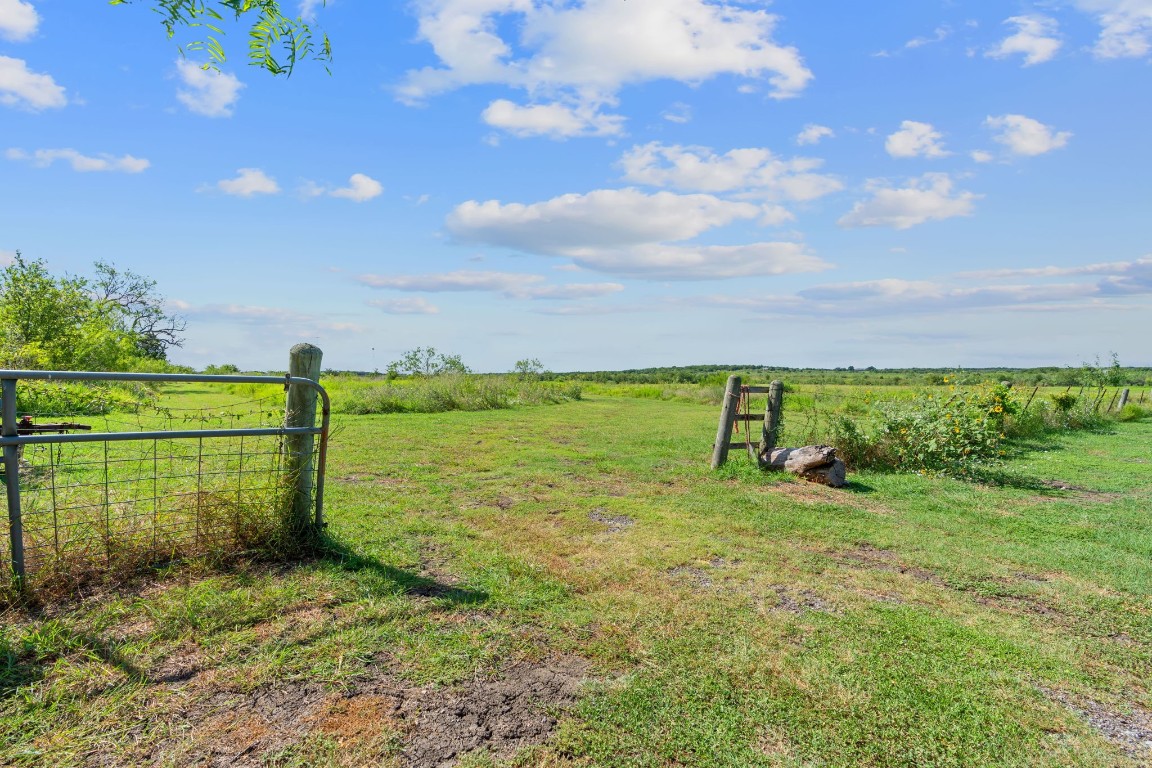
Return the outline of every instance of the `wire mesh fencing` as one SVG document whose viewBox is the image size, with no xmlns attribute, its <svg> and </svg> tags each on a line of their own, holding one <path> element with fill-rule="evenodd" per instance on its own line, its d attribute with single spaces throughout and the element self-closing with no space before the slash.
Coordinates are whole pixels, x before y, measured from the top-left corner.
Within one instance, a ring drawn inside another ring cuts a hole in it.
<svg viewBox="0 0 1152 768">
<path fill-rule="evenodd" d="M 318 393 L 311 415 L 286 413 L 284 392 L 258 386 L 286 381 L 277 377 L 190 377 L 162 376 L 160 380 L 232 385 L 249 384 L 260 393 L 207 406 L 173 407 L 159 397 L 155 402 L 96 415 L 52 409 L 18 410 L 7 400 L 13 387 L 6 384 L 4 408 L 4 480 L 8 505 L 0 552 L 5 571 L 14 574 L 22 588 L 77 584 L 101 573 L 126 571 L 192 556 L 232 554 L 264 546 L 299 533 L 301 508 L 311 528 L 320 523 L 327 428 L 327 397 L 316 383 L 296 378 L 292 386 L 309 387 Z"/>
</svg>

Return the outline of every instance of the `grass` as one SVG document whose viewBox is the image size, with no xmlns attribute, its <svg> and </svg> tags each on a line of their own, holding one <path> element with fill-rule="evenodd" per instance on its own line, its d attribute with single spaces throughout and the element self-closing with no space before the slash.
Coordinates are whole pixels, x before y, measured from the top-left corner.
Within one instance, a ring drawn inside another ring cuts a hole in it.
<svg viewBox="0 0 1152 768">
<path fill-rule="evenodd" d="M 241 564 L 225 571 L 178 565 L 152 579 L 35 613 L 9 611 L 0 627 L 0 765 L 187 764 L 210 754 L 238 754 L 274 724 L 269 714 L 219 719 L 282 693 L 299 702 L 326 695 L 371 705 L 359 686 L 385 673 L 397 685 L 433 690 L 500 673 L 511 660 L 586 659 L 592 679 L 546 743 L 509 755 L 470 754 L 462 765 L 573 766 L 1136 766 L 1141 761 L 1076 713 L 1103 710 L 1116 718 L 1152 709 L 1147 681 L 1152 662 L 1152 535 L 1147 526 L 1152 423 L 1118 423 L 1113 434 L 1075 433 L 1021 452 L 1004 469 L 1012 481 L 994 485 L 900 474 L 854 473 L 849 489 L 839 492 L 762 473 L 741 456 L 716 473 L 708 470 L 716 407 L 646 394 L 627 398 L 586 391 L 584 401 L 516 410 L 337 417 L 327 484 L 330 554 L 294 565 Z M 363 729 L 332 730 L 310 720 L 252 759 L 271 765 L 399 765 L 407 731 L 383 709 Z M 198 407 L 213 400 L 208 394 L 185 394 Z"/>
</svg>

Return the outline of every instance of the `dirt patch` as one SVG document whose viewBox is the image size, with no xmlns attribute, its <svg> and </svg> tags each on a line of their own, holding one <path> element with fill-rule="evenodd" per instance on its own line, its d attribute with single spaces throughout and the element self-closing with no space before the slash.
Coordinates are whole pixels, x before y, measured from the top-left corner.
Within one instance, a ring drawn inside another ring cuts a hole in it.
<svg viewBox="0 0 1152 768">
<path fill-rule="evenodd" d="M 217 693 L 171 718 L 182 726 L 186 736 L 159 744 L 140 762 L 155 764 L 177 763 L 205 766 L 262 766 L 270 755 L 297 746 L 310 737 L 323 736 L 378 760 L 388 755 L 398 756 L 399 764 L 411 768 L 447 768 L 469 753 L 482 750 L 502 759 L 524 747 L 544 742 L 551 734 L 562 711 L 575 701 L 590 665 L 578 657 L 558 657 L 541 662 L 515 661 L 496 674 L 451 687 L 425 688 L 410 686 L 384 670 L 340 693 L 317 683 L 283 683 L 262 688 L 250 694 Z"/>
<path fill-rule="evenodd" d="M 1130 712 L 1120 712 L 1100 703 L 1059 690 L 1040 688 L 1042 692 L 1050 699 L 1062 705 L 1090 724 L 1108 740 L 1117 746 L 1129 756 L 1143 764 L 1152 764 L 1152 713 L 1134 705 L 1129 707 Z"/>
<path fill-rule="evenodd" d="M 851 549 L 832 552 L 830 556 L 839 563 L 855 567 L 861 567 L 908 575 L 917 580 L 943 587 L 949 586 L 939 575 L 929 570 L 901 562 L 895 552 L 865 543 Z"/>
<path fill-rule="evenodd" d="M 597 508 L 589 513 L 589 519 L 595 522 L 605 525 L 608 533 L 619 533 L 631 527 L 635 524 L 635 520 L 627 515 L 611 515 L 605 508 Z"/>
<path fill-rule="evenodd" d="M 1087 502 L 1107 502 L 1124 498 L 1124 494 L 1094 490 L 1059 480 L 1044 480 L 1039 483 L 1049 490 L 1062 492 L 1058 495 L 1048 494 L 1032 497 L 1033 501 L 1045 502 L 1075 500 Z"/>
<path fill-rule="evenodd" d="M 773 609 L 799 615 L 810 611 L 821 612 L 832 612 L 832 605 L 821 598 L 813 591 L 806 589 L 795 589 L 782 585 L 772 586 L 772 591 L 776 594 L 777 602 Z"/>
</svg>

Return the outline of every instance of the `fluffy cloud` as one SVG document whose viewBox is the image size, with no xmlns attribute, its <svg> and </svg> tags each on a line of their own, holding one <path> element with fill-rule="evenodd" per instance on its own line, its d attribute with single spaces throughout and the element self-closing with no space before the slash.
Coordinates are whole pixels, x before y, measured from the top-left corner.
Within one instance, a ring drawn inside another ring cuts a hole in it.
<svg viewBox="0 0 1152 768">
<path fill-rule="evenodd" d="M 560 285 L 548 284 L 544 277 L 532 274 L 491 271 L 476 271 L 463 270 L 454 272 L 418 275 L 385 276 L 366 274 L 356 279 L 362 284 L 374 288 L 416 292 L 490 292 L 517 299 L 578 299 L 602 296 L 622 291 L 624 287 L 617 283 L 593 283 Z"/>
<path fill-rule="evenodd" d="M 985 121 L 985 126 L 995 131 L 1000 131 L 992 138 L 1006 147 L 1012 154 L 1030 156 L 1040 155 L 1065 146 L 1072 135 L 1070 132 L 1053 132 L 1051 127 L 1022 115 L 1009 114 L 995 117 L 990 116 Z"/>
<path fill-rule="evenodd" d="M 749 191 L 774 199 L 800 201 L 811 200 L 842 189 L 843 185 L 834 177 L 811 172 L 823 165 L 822 160 L 811 158 L 795 158 L 785 161 L 764 148 L 734 149 L 720 156 L 706 147 L 686 147 L 654 142 L 631 149 L 620 161 L 628 181 L 646 185 L 704 192 Z"/>
<path fill-rule="evenodd" d="M 386 314 L 409 315 L 414 314 L 436 314 L 440 312 L 439 308 L 432 304 L 422 297 L 405 297 L 393 299 L 371 300 L 366 303 L 370 306 L 376 307 Z"/>
<path fill-rule="evenodd" d="M 1058 24 L 1053 18 L 1040 15 L 1025 15 L 1008 18 L 1004 23 L 1014 25 L 1018 31 L 1004 39 L 995 47 L 985 54 L 993 58 L 1005 58 L 1019 54 L 1024 56 L 1024 65 L 1029 66 L 1048 61 L 1053 58 L 1063 43 L 1058 35 Z"/>
<path fill-rule="evenodd" d="M 1083 308 L 1095 310 L 1125 307 L 1125 297 L 1152 295 L 1152 256 L 1132 261 L 1077 266 L 1010 269 L 955 274 L 932 280 L 909 280 L 894 278 L 820 285 L 788 295 L 758 297 L 712 296 L 692 299 L 693 306 L 704 304 L 773 315 L 865 317 L 952 313 L 967 310 L 1066 311 Z M 1065 278 L 1085 275 L 1099 276 L 1096 280 L 1052 282 L 1050 278 Z M 965 285 L 978 280 L 980 285 Z"/>
<path fill-rule="evenodd" d="M 807 124 L 797 136 L 795 140 L 798 145 L 813 145 L 818 143 L 825 138 L 831 138 L 835 136 L 834 131 L 829 127 L 816 124 Z"/>
<path fill-rule="evenodd" d="M 890 156 L 898 158 L 911 158 L 915 157 L 940 158 L 948 155 L 941 144 L 942 134 L 936 131 L 931 124 L 907 120 L 901 122 L 901 128 L 887 137 L 885 145 L 886 150 Z"/>
<path fill-rule="evenodd" d="M 55 83 L 50 75 L 33 72 L 29 70 L 25 61 L 0 55 L 0 104 L 19 107 L 36 111 L 48 108 L 59 108 L 68 104 L 64 88 Z"/>
<path fill-rule="evenodd" d="M 777 18 L 763 10 L 704 0 L 662 0 L 658 2 L 621 2 L 617 0 L 559 0 L 424 0 L 418 4 L 419 36 L 431 45 L 441 65 L 408 72 L 397 93 L 401 100 L 416 104 L 436 94 L 467 85 L 502 84 L 559 101 L 563 105 L 579 104 L 595 113 L 600 105 L 614 103 L 616 95 L 624 85 L 666 79 L 697 83 L 722 74 L 769 81 L 775 98 L 793 97 L 805 88 L 812 76 L 796 50 L 772 42 Z M 521 132 L 542 124 L 553 127 L 572 119 L 556 109 L 541 111 L 538 105 L 513 109 L 503 103 L 488 118 L 506 121 Z"/>
<path fill-rule="evenodd" d="M 890 226 L 898 229 L 906 229 L 930 221 L 972 215 L 974 202 L 980 196 L 966 192 L 954 192 L 952 180 L 948 174 L 930 173 L 909 181 L 905 187 L 893 188 L 881 180 L 873 180 L 867 185 L 872 197 L 855 204 L 852 210 L 838 221 L 840 226 L 847 227 Z"/>
<path fill-rule="evenodd" d="M 280 187 L 274 179 L 266 175 L 262 170 L 255 168 L 240 168 L 236 178 L 217 181 L 217 188 L 226 194 L 244 197 L 249 197 L 260 194 L 276 194 L 280 192 Z"/>
<path fill-rule="evenodd" d="M 333 197 L 348 199 L 357 202 L 365 202 L 381 195 L 383 191 L 381 183 L 362 173 L 355 173 L 350 177 L 348 186 L 331 190 L 328 194 Z"/>
<path fill-rule="evenodd" d="M 653 242 L 683 240 L 742 219 L 754 219 L 762 210 L 750 203 L 728 201 L 704 194 L 684 195 L 662 192 L 649 195 L 634 189 L 617 190 L 598 190 L 585 194 L 567 194 L 543 202 L 531 204 L 468 201 L 458 206 L 447 218 L 448 230 L 460 240 L 507 247 L 528 252 L 569 256 L 596 248 L 614 248 Z"/>
<path fill-rule="evenodd" d="M 169 308 L 188 318 L 208 322 L 226 322 L 258 327 L 264 332 L 270 331 L 299 339 L 302 335 L 310 337 L 317 332 L 336 334 L 365 332 L 365 328 L 360 325 L 333 319 L 329 316 L 310 315 L 293 309 L 252 305 L 226 304 L 213 304 L 197 305 L 177 299 L 166 303 Z"/>
<path fill-rule="evenodd" d="M 0 0 L 0 36 L 11 41 L 21 41 L 26 40 L 34 34 L 39 24 L 39 17 L 33 6 L 23 0 Z"/>
<path fill-rule="evenodd" d="M 556 103 L 521 106 L 504 99 L 492 101 L 482 114 L 483 121 L 490 126 L 504 130 L 518 137 L 545 136 L 558 139 L 579 136 L 600 136 L 619 135 L 623 132 L 622 125 L 624 118 L 619 115 L 603 114 L 594 106 L 576 104 L 568 105 Z"/>
<path fill-rule="evenodd" d="M 15 251 L 0 249 L 0 267 L 9 266 L 15 262 L 16 253 Z"/>
<path fill-rule="evenodd" d="M 325 0 L 300 0 L 298 7 L 298 16 L 303 19 L 310 22 L 315 20 L 318 9 L 326 4 Z"/>
<path fill-rule="evenodd" d="M 240 90 L 245 87 L 234 75 L 212 70 L 205 70 L 195 63 L 185 60 L 178 60 L 176 64 L 179 77 L 186 89 L 178 90 L 177 97 L 191 112 L 211 117 L 226 117 L 232 115 L 233 107 L 238 99 Z"/>
<path fill-rule="evenodd" d="M 947 25 L 942 25 L 934 30 L 932 36 L 923 36 L 912 39 L 905 43 L 905 48 L 910 49 L 914 49 L 942 42 L 952 35 L 953 29 Z"/>
<path fill-rule="evenodd" d="M 460 205 L 448 216 L 447 228 L 458 240 L 508 248 L 535 254 L 566 257 L 579 266 L 613 274 L 654 279 L 706 279 L 819 271 L 829 267 L 800 244 L 770 242 L 728 246 L 674 245 L 735 221 L 750 220 L 766 215 L 764 208 L 750 203 L 729 201 L 705 194 L 679 195 L 667 192 L 645 194 L 634 189 L 594 191 L 583 195 L 569 194 L 531 205 L 470 201 Z"/>
<path fill-rule="evenodd" d="M 811 254 L 803 244 L 791 242 L 759 242 L 732 246 L 673 245 L 660 243 L 637 246 L 630 249 L 613 249 L 591 250 L 573 259 L 582 266 L 608 273 L 646 279 L 675 280 L 700 280 L 819 272 L 831 268 L 830 264 Z"/>
<path fill-rule="evenodd" d="M 1099 58 L 1138 58 L 1146 56 L 1152 51 L 1152 0 L 1075 0 L 1076 6 L 1086 12 L 1093 14 L 1102 28 L 1094 52 Z"/>
<path fill-rule="evenodd" d="M 40 149 L 30 153 L 14 148 L 7 150 L 5 154 L 9 160 L 28 161 L 39 167 L 47 167 L 59 159 L 69 163 L 75 172 L 112 172 L 139 173 L 151 166 L 149 160 L 126 155 L 119 157 L 104 153 L 94 156 L 85 156 L 76 150 L 68 148 L 58 149 Z"/>
</svg>

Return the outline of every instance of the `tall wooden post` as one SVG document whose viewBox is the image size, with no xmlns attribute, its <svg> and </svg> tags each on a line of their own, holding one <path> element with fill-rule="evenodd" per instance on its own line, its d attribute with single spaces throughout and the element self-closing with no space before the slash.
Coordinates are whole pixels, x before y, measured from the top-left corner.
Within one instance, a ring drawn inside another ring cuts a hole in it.
<svg viewBox="0 0 1152 768">
<path fill-rule="evenodd" d="M 711 465 L 712 469 L 717 469 L 727 461 L 737 406 L 740 398 L 741 377 L 737 375 L 731 375 L 726 384 L 720 419 L 718 426 Z"/>
<path fill-rule="evenodd" d="M 1130 393 L 1130 388 L 1124 388 L 1120 395 L 1119 401 L 1116 408 L 1117 411 L 1122 411 L 1128 402 Z"/>
<path fill-rule="evenodd" d="M 783 383 L 779 380 L 774 380 L 770 384 L 759 450 L 761 456 L 765 455 L 775 448 L 779 435 L 779 430 L 781 422 L 783 394 Z"/>
<path fill-rule="evenodd" d="M 19 448 L 15 445 L 6 445 L 3 449 L 3 455 L 10 535 L 10 546 L 11 566 L 18 590 L 23 589 L 25 573 L 24 553 L 19 479 Z M 16 379 L 2 379 L 2 436 L 7 437 L 18 436 L 16 398 Z"/>
<path fill-rule="evenodd" d="M 311 513 L 314 467 L 314 436 L 294 434 L 286 436 L 284 447 L 285 466 L 293 486 L 288 518 L 285 522 L 288 534 L 296 541 L 301 542 L 308 538 L 313 529 Z M 286 401 L 285 426 L 314 428 L 317 396 L 316 390 L 308 386 L 293 384 L 290 379 Z M 318 382 L 321 373 L 322 351 L 314 345 L 303 343 L 291 347 L 288 375 L 292 378 L 303 378 Z"/>
</svg>

